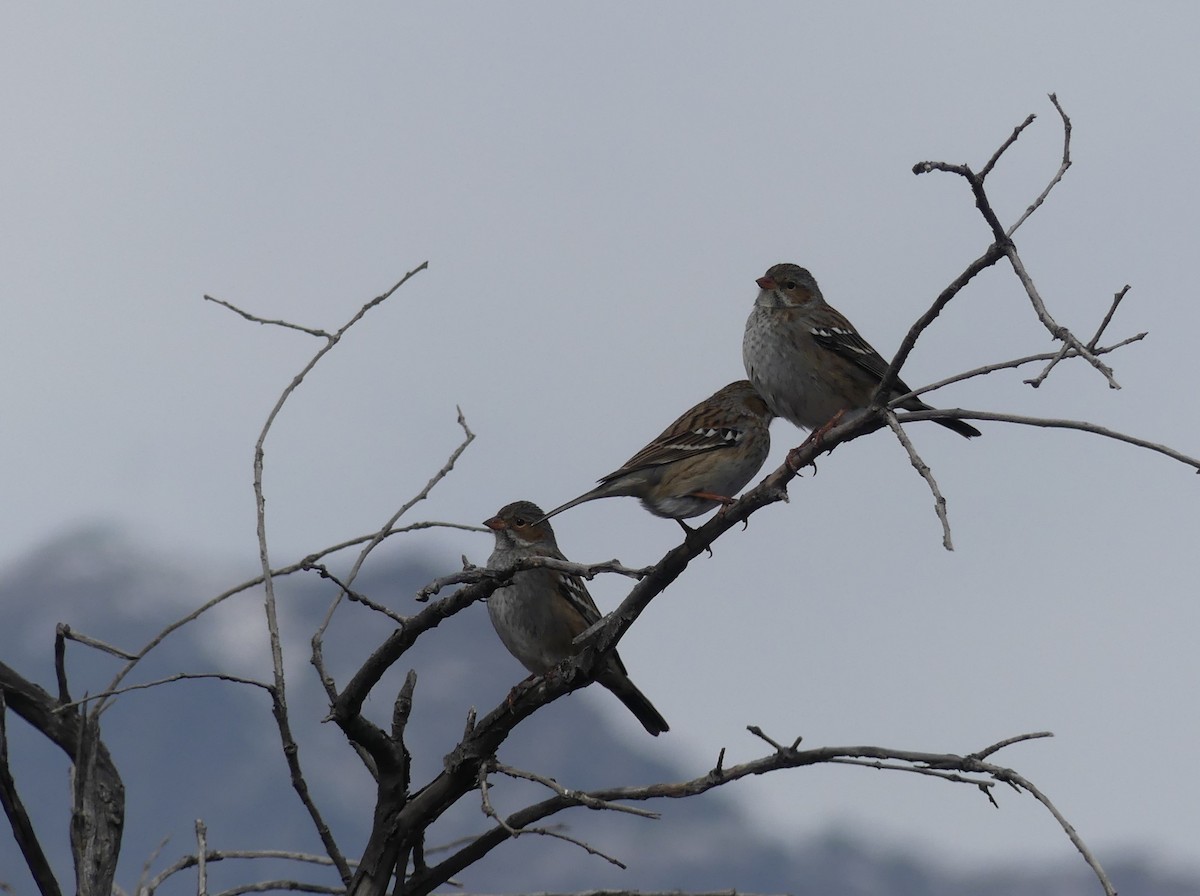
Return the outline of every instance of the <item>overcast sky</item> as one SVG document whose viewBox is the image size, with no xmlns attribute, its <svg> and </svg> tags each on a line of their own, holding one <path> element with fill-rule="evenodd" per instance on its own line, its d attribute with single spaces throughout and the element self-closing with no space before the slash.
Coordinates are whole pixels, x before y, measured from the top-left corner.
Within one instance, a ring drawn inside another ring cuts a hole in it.
<svg viewBox="0 0 1200 896">
<path fill-rule="evenodd" d="M 1002 220 L 1013 222 L 1058 167 L 1063 130 L 1046 94 L 1055 91 L 1074 122 L 1074 168 L 1017 238 L 1025 261 L 1058 320 L 1088 338 L 1119 288 L 1132 284 L 1109 335 L 1151 334 L 1111 359 L 1121 392 L 1081 364 L 1060 368 L 1039 391 L 1020 383 L 1034 368 L 964 383 L 931 398 L 938 404 L 1090 420 L 1200 454 L 1195 355 L 1200 72 L 1195 4 L 983 3 L 863 4 L 131 4 L 6 4 L 0 12 L 0 306 L 6 343 L 0 358 L 0 563 L 84 521 L 110 521 L 187 561 L 252 569 L 255 555 L 250 455 L 265 413 L 320 343 L 304 333 L 256 326 L 201 298 L 207 292 L 263 316 L 331 329 L 424 260 L 430 266 L 355 329 L 291 399 L 267 444 L 268 527 L 278 564 L 378 526 L 428 479 L 458 442 L 457 404 L 478 436 L 455 473 L 413 517 L 477 523 L 516 497 L 554 505 L 590 487 L 692 403 L 743 374 L 739 342 L 760 274 L 780 260 L 809 266 L 829 299 L 888 357 L 911 322 L 990 238 L 961 178 L 910 173 L 921 159 L 981 164 L 1028 113 L 1039 115 L 988 182 Z M 652 743 L 612 700 L 612 724 L 702 774 L 725 745 L 733 762 L 764 752 L 743 726 L 757 723 L 779 740 L 968 752 L 1020 732 L 1049 729 L 1058 736 L 998 753 L 1051 796 L 1099 854 L 1129 845 L 1200 870 L 1200 806 L 1196 559 L 1200 478 L 1169 459 L 1080 434 L 987 424 L 972 443 L 928 423 L 908 429 L 947 495 L 957 551 L 945 553 L 927 489 L 886 432 L 841 448 L 742 531 L 732 532 L 648 610 L 621 648 L 632 675 L 672 724 L 671 734 Z M 974 790 L 917 777 L 829 767 L 771 776 L 735 790 L 765 805 L 764 827 L 785 840 L 835 824 L 961 861 L 1062 858 L 1073 850 L 1052 819 L 1029 798 L 1002 791 L 997 812 Z M 919 343 L 904 372 L 913 385 L 1052 346 L 1004 263 L 964 292 Z M 678 528 L 624 499 L 587 504 L 555 520 L 561 546 L 576 560 L 649 564 L 679 540 Z M 451 570 L 462 553 L 484 562 L 491 536 L 431 532 L 384 548 L 391 556 L 436 550 Z M 776 421 L 771 466 L 803 435 Z M 625 582 L 607 576 L 593 590 L 606 610 L 624 594 Z"/>
</svg>

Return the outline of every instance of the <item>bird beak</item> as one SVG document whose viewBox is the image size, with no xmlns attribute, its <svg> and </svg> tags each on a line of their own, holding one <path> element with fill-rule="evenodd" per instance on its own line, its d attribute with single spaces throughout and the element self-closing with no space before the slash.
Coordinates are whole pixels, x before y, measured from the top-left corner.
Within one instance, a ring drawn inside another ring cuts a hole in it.
<svg viewBox="0 0 1200 896">
<path fill-rule="evenodd" d="M 508 523 L 497 516 L 484 521 L 483 525 L 494 531 L 500 531 L 509 528 Z"/>
<path fill-rule="evenodd" d="M 775 289 L 777 285 L 773 279 L 765 275 L 756 280 L 757 285 L 762 289 L 766 290 Z"/>
</svg>

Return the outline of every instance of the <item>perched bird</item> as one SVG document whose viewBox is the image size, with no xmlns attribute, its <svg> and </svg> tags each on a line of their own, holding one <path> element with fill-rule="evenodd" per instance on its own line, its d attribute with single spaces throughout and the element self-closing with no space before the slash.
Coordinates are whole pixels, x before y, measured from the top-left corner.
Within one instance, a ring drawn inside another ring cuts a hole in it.
<svg viewBox="0 0 1200 896">
<path fill-rule="evenodd" d="M 743 343 L 743 360 L 748 377 L 774 413 L 803 428 L 815 429 L 831 420 L 837 413 L 866 407 L 889 364 L 863 339 L 849 321 L 826 302 L 811 272 L 794 264 L 784 263 L 771 267 L 757 282 L 760 291 L 746 325 Z M 982 434 L 964 420 L 946 419 L 934 421 L 968 438 Z M 932 410 L 930 406 L 913 396 L 897 407 L 911 411 Z M 892 398 L 912 390 L 897 378 Z"/>
<path fill-rule="evenodd" d="M 509 584 L 496 589 L 487 600 L 489 616 L 502 642 L 513 656 L 534 675 L 544 674 L 577 650 L 572 640 L 602 617 L 580 577 L 550 569 L 533 569 L 517 572 Z M 489 567 L 503 568 L 522 558 L 534 556 L 564 560 L 549 522 L 544 521 L 542 508 L 525 500 L 505 505 L 496 515 L 483 523 L 495 534 L 495 548 L 488 561 Z M 652 736 L 669 730 L 667 722 L 630 680 L 619 656 L 612 650 L 593 671 L 593 678 L 619 698 Z"/>
<path fill-rule="evenodd" d="M 614 496 L 636 496 L 644 507 L 657 516 L 682 520 L 700 515 L 720 505 L 728 504 L 762 467 L 770 449 L 769 424 L 774 415 L 748 380 L 739 380 L 721 389 L 681 415 L 667 429 L 615 471 L 602 478 L 597 487 L 547 513 L 545 519 L 584 502 Z"/>
</svg>

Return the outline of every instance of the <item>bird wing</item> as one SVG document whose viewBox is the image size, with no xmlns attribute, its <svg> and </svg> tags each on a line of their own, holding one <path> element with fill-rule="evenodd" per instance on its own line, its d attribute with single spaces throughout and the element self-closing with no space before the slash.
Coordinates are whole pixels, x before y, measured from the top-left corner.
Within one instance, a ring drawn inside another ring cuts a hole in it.
<svg viewBox="0 0 1200 896">
<path fill-rule="evenodd" d="M 811 328 L 811 334 L 815 342 L 847 360 L 870 375 L 873 380 L 880 381 L 888 368 L 888 362 L 851 326 L 818 327 Z M 901 381 L 897 379 L 896 386 L 898 391 L 903 393 L 911 390 Z"/>
<path fill-rule="evenodd" d="M 637 470 L 673 463 L 712 451 L 735 447 L 745 436 L 746 430 L 730 426 L 701 426 L 694 429 L 680 432 L 668 432 L 653 441 L 632 457 L 618 470 L 604 477 L 599 481 L 606 482 Z"/>
<path fill-rule="evenodd" d="M 577 576 L 565 573 L 558 573 L 560 592 L 585 621 L 585 628 L 590 626 L 602 618 L 599 610 L 581 578 Z"/>
</svg>

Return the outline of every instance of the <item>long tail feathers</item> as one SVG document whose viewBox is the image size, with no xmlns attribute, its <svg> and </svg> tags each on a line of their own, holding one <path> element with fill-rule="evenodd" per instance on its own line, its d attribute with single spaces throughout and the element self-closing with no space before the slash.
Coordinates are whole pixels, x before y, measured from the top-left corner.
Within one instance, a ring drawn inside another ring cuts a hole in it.
<svg viewBox="0 0 1200 896">
<path fill-rule="evenodd" d="M 606 675 L 601 683 L 616 696 L 628 708 L 651 735 L 656 736 L 669 730 L 668 723 L 651 703 L 625 675 Z"/>
</svg>

